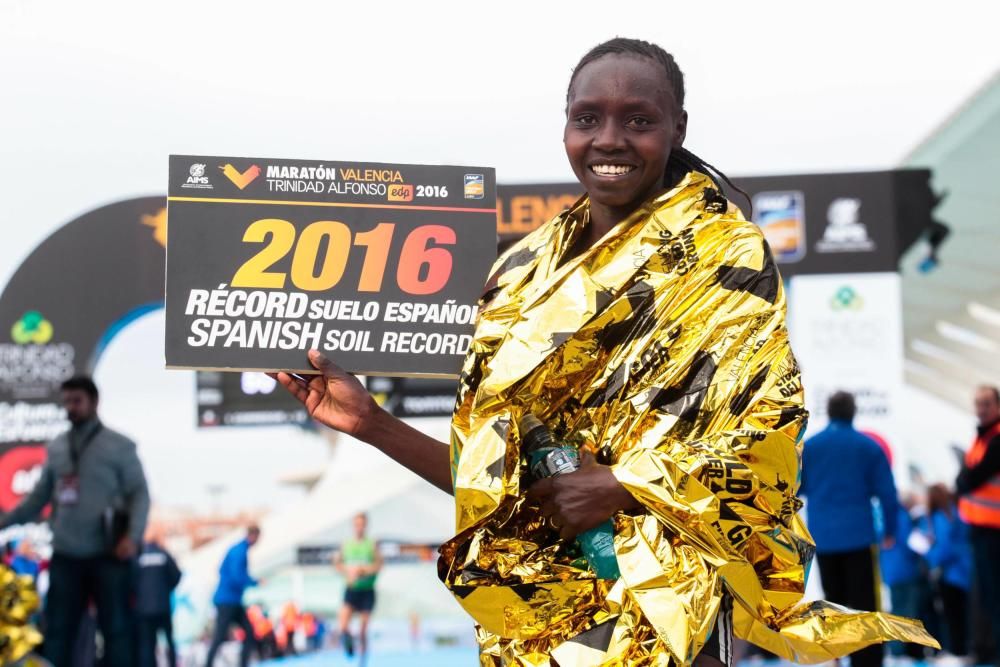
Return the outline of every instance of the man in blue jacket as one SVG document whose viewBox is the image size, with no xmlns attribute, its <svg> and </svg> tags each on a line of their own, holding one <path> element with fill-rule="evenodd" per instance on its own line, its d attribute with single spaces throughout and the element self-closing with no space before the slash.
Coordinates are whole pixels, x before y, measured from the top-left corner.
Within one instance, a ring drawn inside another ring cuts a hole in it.
<svg viewBox="0 0 1000 667">
<path fill-rule="evenodd" d="M 212 667 L 216 653 L 221 645 L 227 638 L 230 626 L 237 625 L 243 630 L 244 636 L 240 657 L 241 667 L 247 667 L 251 651 L 255 645 L 254 633 L 243 604 L 243 595 L 246 588 L 257 585 L 258 581 L 251 577 L 248 570 L 248 550 L 259 540 L 260 530 L 255 524 L 248 528 L 246 538 L 230 548 L 220 567 L 220 580 L 213 599 L 217 611 L 213 639 L 207 655 L 206 667 Z"/>
<path fill-rule="evenodd" d="M 856 408 L 853 396 L 845 392 L 835 392 L 828 401 L 829 426 L 804 444 L 800 493 L 807 498 L 808 525 L 816 544 L 822 586 L 827 600 L 858 610 L 878 610 L 877 535 L 872 500 L 877 498 L 880 504 L 884 531 L 883 545 L 887 548 L 895 543 L 898 516 L 897 495 L 888 459 L 877 442 L 854 429 L 853 424 Z M 877 667 L 882 664 L 883 650 L 880 643 L 852 654 L 852 667 Z"/>
</svg>

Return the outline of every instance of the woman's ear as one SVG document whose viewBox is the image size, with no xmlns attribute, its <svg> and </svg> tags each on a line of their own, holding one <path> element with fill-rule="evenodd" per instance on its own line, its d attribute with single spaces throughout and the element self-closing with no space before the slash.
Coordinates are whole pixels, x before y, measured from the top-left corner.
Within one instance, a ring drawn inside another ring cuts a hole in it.
<svg viewBox="0 0 1000 667">
<path fill-rule="evenodd" d="M 682 110 L 677 117 L 677 120 L 675 125 L 672 146 L 672 148 L 681 148 L 686 137 L 686 134 L 688 115 L 686 111 Z"/>
</svg>

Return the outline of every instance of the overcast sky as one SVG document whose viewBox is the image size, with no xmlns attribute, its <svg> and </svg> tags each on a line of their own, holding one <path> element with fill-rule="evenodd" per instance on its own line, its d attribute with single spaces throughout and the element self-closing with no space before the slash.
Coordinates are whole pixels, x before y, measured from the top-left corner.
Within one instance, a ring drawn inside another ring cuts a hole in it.
<svg viewBox="0 0 1000 667">
<path fill-rule="evenodd" d="M 228 2 L 52 2 L 1 0 L 0 13 L 0 286 L 43 238 L 84 211 L 121 199 L 166 192 L 167 154 L 179 153 L 496 166 L 500 183 L 571 180 L 561 145 L 562 112 L 568 75 L 588 47 L 617 34 L 656 41 L 673 53 L 687 76 L 688 147 L 728 173 L 740 175 L 892 168 L 1000 68 L 996 36 L 1000 4 L 989 2 L 571 2 Z M 194 429 L 193 381 L 189 373 L 162 371 L 162 313 L 146 317 L 119 335 L 97 371 L 105 393 L 104 419 L 138 439 L 156 499 L 168 504 L 205 504 L 208 483 L 225 480 L 225 507 L 289 502 L 294 496 L 274 484 L 274 475 L 321 464 L 327 452 L 321 440 L 287 428 L 200 433 Z"/>
</svg>

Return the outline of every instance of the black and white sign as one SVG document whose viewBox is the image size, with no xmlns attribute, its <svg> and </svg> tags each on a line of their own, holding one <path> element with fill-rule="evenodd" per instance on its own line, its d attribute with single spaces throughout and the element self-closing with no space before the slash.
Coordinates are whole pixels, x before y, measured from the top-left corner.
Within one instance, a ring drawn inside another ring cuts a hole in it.
<svg viewBox="0 0 1000 667">
<path fill-rule="evenodd" d="M 456 377 L 471 340 L 476 302 L 496 252 L 495 181 L 493 169 L 483 168 L 171 155 L 168 205 L 166 366 L 215 370 L 288 370 L 311 373 L 305 351 L 314 348 L 324 351 L 346 370 L 368 375 Z"/>
</svg>

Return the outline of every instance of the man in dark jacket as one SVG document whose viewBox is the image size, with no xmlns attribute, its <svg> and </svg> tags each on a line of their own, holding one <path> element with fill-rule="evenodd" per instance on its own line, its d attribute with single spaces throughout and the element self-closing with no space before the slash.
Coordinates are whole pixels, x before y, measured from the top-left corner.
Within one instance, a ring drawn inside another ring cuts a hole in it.
<svg viewBox="0 0 1000 667">
<path fill-rule="evenodd" d="M 977 436 L 972 446 L 966 454 L 963 466 L 956 481 L 956 490 L 959 496 L 959 515 L 970 527 L 970 540 L 973 551 L 975 575 L 980 605 L 990 622 L 995 644 L 999 646 L 994 651 L 994 663 L 1000 666 L 1000 391 L 994 386 L 981 386 L 975 393 L 975 409 L 978 421 Z"/>
<path fill-rule="evenodd" d="M 135 611 L 137 622 L 138 663 L 140 667 L 157 667 L 156 652 L 157 636 L 162 630 L 167 642 L 169 667 L 176 667 L 177 659 L 172 627 L 171 595 L 181 579 L 181 573 L 174 559 L 165 549 L 157 531 L 150 531 L 135 564 Z"/>
<path fill-rule="evenodd" d="M 897 495 L 888 459 L 876 441 L 854 429 L 853 422 L 856 410 L 853 395 L 837 391 L 828 401 L 829 426 L 804 444 L 800 494 L 806 497 L 808 525 L 815 542 L 822 586 L 828 600 L 859 610 L 878 610 L 877 535 L 872 499 L 879 499 L 884 527 L 884 546 L 891 547 L 895 539 L 898 514 Z M 883 648 L 877 644 L 850 655 L 852 667 L 877 667 L 882 664 Z"/>
<path fill-rule="evenodd" d="M 248 569 L 248 550 L 259 540 L 260 530 L 255 524 L 248 528 L 246 538 L 230 548 L 220 567 L 220 580 L 213 599 L 216 609 L 216 618 L 213 639 L 207 656 L 206 667 L 212 667 L 216 653 L 223 642 L 227 639 L 230 626 L 236 625 L 242 629 L 245 636 L 241 650 L 240 659 L 241 667 L 248 666 L 250 654 L 256 643 L 252 626 L 249 621 L 243 602 L 243 595 L 246 588 L 257 585 L 258 581 L 250 576 Z"/>
<path fill-rule="evenodd" d="M 68 667 L 72 664 L 75 640 L 89 600 L 96 603 L 98 624 L 104 641 L 105 664 L 111 667 L 132 667 L 134 663 L 133 629 L 128 608 L 131 574 L 130 562 L 144 534 L 149 504 L 146 481 L 134 441 L 104 426 L 98 418 L 98 389 L 89 377 L 77 376 L 62 383 L 61 399 L 72 427 L 47 445 L 47 458 L 37 484 L 18 506 L 0 518 L 0 528 L 36 520 L 46 504 L 51 503 L 52 555 L 49 567 L 49 588 L 44 606 L 45 638 L 43 653 L 56 667 Z M 123 510 L 127 512 L 127 528 L 112 518 Z"/>
</svg>

